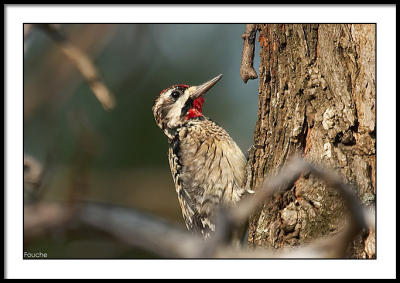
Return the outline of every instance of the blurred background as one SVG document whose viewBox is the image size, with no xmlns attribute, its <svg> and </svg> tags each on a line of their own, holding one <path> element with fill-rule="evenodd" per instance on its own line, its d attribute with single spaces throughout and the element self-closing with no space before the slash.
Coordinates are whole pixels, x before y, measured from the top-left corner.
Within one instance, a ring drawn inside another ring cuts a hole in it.
<svg viewBox="0 0 400 283">
<path fill-rule="evenodd" d="M 167 139 L 160 129 L 156 127 L 151 109 L 155 98 L 162 90 L 174 84 L 197 85 L 222 73 L 225 77 L 208 93 L 202 112 L 227 130 L 245 154 L 252 144 L 257 113 L 258 91 L 258 80 L 243 83 L 239 74 L 243 41 L 241 36 L 245 31 L 245 24 L 61 24 L 60 28 L 72 43 L 88 55 L 94 63 L 107 87 L 114 95 L 116 104 L 112 110 L 105 111 L 76 67 L 46 33 L 39 29 L 33 29 L 25 40 L 24 63 L 24 154 L 33 158 L 45 169 L 40 190 L 40 200 L 46 202 L 64 202 L 72 198 L 70 190 L 72 185 L 79 199 L 133 208 L 155 215 L 182 227 L 184 225 L 169 167 L 167 156 L 168 148 Z M 143 258 L 151 256 L 114 240 L 109 236 L 81 227 L 70 227 L 67 232 L 46 234 L 24 242 L 24 251 L 46 251 L 49 258 Z M 256 43 L 254 68 L 258 71 L 259 63 L 259 51 Z"/>
</svg>

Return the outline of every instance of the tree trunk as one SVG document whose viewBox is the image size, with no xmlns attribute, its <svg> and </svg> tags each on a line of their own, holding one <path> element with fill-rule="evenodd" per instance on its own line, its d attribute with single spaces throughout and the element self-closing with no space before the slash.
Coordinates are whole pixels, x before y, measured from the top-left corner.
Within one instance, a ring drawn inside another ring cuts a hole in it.
<svg viewBox="0 0 400 283">
<path fill-rule="evenodd" d="M 263 179 L 275 174 L 293 154 L 297 153 L 309 160 L 324 164 L 328 167 L 336 169 L 347 182 L 353 184 L 363 205 L 370 206 L 375 203 L 375 131 L 375 24 L 267 24 L 258 26 L 261 62 L 259 72 L 259 97 L 258 120 L 256 124 L 253 147 L 249 152 L 248 170 L 249 186 L 257 192 Z M 266 203 L 259 213 L 251 217 L 248 241 L 250 245 L 280 248 L 287 246 L 295 246 L 310 242 L 322 236 L 332 235 L 338 232 L 344 227 L 346 216 L 346 208 L 339 194 L 311 175 L 299 178 L 291 188 L 284 193 L 275 196 L 270 202 Z M 375 235 L 373 231 L 366 231 L 355 238 L 348 250 L 348 257 L 367 258 L 375 257 Z"/>
</svg>

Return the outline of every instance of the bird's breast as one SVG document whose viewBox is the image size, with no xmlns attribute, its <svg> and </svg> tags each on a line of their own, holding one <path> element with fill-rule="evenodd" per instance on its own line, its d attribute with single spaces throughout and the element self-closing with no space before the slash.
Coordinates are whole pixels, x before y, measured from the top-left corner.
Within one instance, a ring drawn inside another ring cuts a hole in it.
<svg viewBox="0 0 400 283">
<path fill-rule="evenodd" d="M 225 130 L 220 127 L 210 120 L 206 119 L 193 122 L 179 132 L 179 146 L 175 146 L 175 151 L 180 168 L 179 176 L 182 187 L 193 203 L 203 203 L 207 197 L 211 195 L 216 198 L 221 202 L 228 204 L 239 200 L 243 190 L 244 177 L 246 160 L 241 150 Z"/>
</svg>

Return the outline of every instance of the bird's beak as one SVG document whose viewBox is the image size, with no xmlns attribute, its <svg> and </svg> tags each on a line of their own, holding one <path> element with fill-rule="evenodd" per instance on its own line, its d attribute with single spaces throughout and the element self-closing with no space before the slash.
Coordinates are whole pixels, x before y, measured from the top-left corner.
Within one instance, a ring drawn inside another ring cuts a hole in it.
<svg viewBox="0 0 400 283">
<path fill-rule="evenodd" d="M 203 95 L 212 87 L 221 79 L 223 75 L 221 74 L 214 78 L 198 86 L 197 87 L 195 91 L 191 94 L 191 98 L 194 100 L 199 97 Z"/>
</svg>

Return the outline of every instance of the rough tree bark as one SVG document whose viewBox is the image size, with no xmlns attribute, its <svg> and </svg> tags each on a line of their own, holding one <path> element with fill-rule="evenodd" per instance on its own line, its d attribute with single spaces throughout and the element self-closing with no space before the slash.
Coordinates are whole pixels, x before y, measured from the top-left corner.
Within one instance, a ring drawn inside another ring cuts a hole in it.
<svg viewBox="0 0 400 283">
<path fill-rule="evenodd" d="M 375 24 L 267 24 L 258 26 L 261 62 L 259 72 L 259 99 L 258 120 L 255 128 L 254 145 L 249 152 L 248 171 L 248 186 L 257 191 L 264 178 L 276 174 L 290 156 L 297 153 L 312 161 L 317 161 L 337 170 L 347 182 L 353 184 L 362 203 L 367 207 L 375 204 L 375 143 L 376 139 L 375 98 Z M 289 191 L 283 194 L 277 195 L 269 202 L 264 205 L 262 210 L 250 219 L 249 245 L 279 248 L 304 244 L 322 236 L 332 235 L 340 231 L 346 221 L 346 208 L 337 192 L 327 187 L 320 181 L 310 175 L 299 178 Z M 355 258 L 375 258 L 375 232 L 371 230 L 357 236 L 349 247 L 347 256 Z"/>
</svg>

